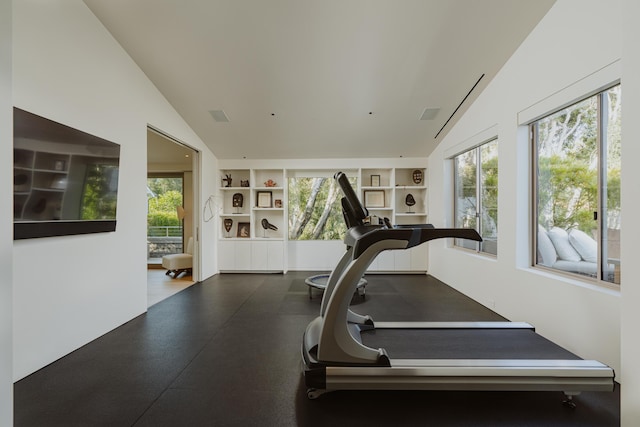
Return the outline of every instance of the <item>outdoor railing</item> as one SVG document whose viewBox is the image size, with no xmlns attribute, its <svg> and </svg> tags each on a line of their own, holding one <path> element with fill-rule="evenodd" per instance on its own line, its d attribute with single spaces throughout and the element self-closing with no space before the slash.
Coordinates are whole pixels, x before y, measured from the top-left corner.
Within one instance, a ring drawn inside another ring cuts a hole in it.
<svg viewBox="0 0 640 427">
<path fill-rule="evenodd" d="M 148 226 L 147 237 L 182 237 L 182 226 Z"/>
</svg>

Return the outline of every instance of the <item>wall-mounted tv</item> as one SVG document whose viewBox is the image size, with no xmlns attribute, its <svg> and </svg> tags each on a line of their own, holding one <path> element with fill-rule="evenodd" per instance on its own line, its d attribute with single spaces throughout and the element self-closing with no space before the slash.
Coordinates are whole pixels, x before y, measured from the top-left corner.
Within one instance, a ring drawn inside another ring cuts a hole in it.
<svg viewBox="0 0 640 427">
<path fill-rule="evenodd" d="M 120 145 L 14 107 L 14 240 L 33 238 L 115 231 L 119 167 Z"/>
</svg>

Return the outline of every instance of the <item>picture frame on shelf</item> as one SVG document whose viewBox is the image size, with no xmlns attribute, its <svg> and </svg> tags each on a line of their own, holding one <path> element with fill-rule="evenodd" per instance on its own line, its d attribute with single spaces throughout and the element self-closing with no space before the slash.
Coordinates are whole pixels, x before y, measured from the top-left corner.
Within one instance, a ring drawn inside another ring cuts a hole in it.
<svg viewBox="0 0 640 427">
<path fill-rule="evenodd" d="M 270 191 L 258 191 L 257 194 L 257 207 L 262 208 L 269 208 L 273 207 L 272 202 L 272 192 Z"/>
<path fill-rule="evenodd" d="M 371 175 L 371 181 L 370 185 L 373 187 L 379 187 L 380 185 L 380 175 Z"/>
<path fill-rule="evenodd" d="M 282 202 L 282 200 L 280 199 L 276 199 L 275 198 L 274 203 L 275 208 L 281 208 L 283 207 Z"/>
<path fill-rule="evenodd" d="M 364 201 L 365 207 L 370 208 L 385 208 L 385 190 L 365 190 L 364 193 Z"/>
<path fill-rule="evenodd" d="M 237 226 L 237 237 L 240 238 L 250 238 L 250 223 L 248 222 L 239 222 Z"/>
</svg>

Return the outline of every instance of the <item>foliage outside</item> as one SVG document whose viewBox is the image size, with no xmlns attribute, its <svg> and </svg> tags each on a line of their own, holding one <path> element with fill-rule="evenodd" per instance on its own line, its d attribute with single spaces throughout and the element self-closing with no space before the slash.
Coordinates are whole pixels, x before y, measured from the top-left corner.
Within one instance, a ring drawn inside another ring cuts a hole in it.
<svg viewBox="0 0 640 427">
<path fill-rule="evenodd" d="M 346 231 L 346 227 L 342 213 L 341 205 L 339 201 L 342 195 L 341 191 L 334 179 L 324 177 L 306 178 L 289 178 L 288 182 L 289 230 L 289 240 L 342 240 Z M 351 185 L 356 186 L 356 178 L 350 178 Z"/>
<path fill-rule="evenodd" d="M 148 178 L 147 185 L 149 189 L 153 194 L 152 197 L 148 198 L 148 213 L 147 217 L 148 227 L 165 226 L 180 226 L 181 222 L 177 215 L 177 206 L 183 205 L 182 186 L 182 178 Z"/>
<path fill-rule="evenodd" d="M 498 208 L 498 142 L 494 140 L 479 147 L 461 154 L 455 158 L 456 166 L 456 227 L 475 228 L 483 238 L 497 240 Z M 480 215 L 480 222 L 476 215 L 478 211 Z M 480 206 L 478 206 L 478 197 L 480 197 Z M 478 163 L 480 163 L 480 171 L 478 171 Z"/>
<path fill-rule="evenodd" d="M 620 85 L 605 92 L 602 106 L 606 139 L 606 151 L 600 155 L 598 144 L 598 134 L 601 130 L 598 123 L 598 95 L 592 97 L 558 112 L 535 123 L 537 127 L 538 177 L 538 223 L 547 229 L 558 227 L 567 230 L 577 228 L 592 236 L 597 228 L 597 223 L 594 219 L 594 212 L 599 212 L 598 195 L 598 170 L 602 161 L 606 160 L 607 168 L 604 172 L 603 180 L 606 191 L 603 209 L 606 208 L 605 228 L 620 229 L 620 196 L 621 98 Z"/>
</svg>

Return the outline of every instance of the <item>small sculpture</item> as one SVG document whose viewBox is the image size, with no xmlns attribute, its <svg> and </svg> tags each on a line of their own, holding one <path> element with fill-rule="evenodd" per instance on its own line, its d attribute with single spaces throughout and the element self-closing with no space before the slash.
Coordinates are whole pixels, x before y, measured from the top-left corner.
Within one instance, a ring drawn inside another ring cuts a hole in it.
<svg viewBox="0 0 640 427">
<path fill-rule="evenodd" d="M 240 181 L 241 183 L 241 187 L 249 187 L 249 180 L 242 180 Z"/>
<path fill-rule="evenodd" d="M 410 208 L 413 206 L 417 203 L 416 202 L 414 197 L 410 192 L 405 198 L 405 204 Z M 409 209 L 409 212 L 407 213 L 411 213 L 411 209 Z"/>
<path fill-rule="evenodd" d="M 231 174 L 225 174 L 225 178 L 221 179 L 225 182 L 225 187 L 231 187 L 232 181 Z"/>
<path fill-rule="evenodd" d="M 275 230 L 273 231 L 278 230 L 278 227 L 270 223 L 269 222 L 266 218 L 264 218 L 261 220 L 261 224 L 263 228 L 263 229 L 267 230 L 268 229 Z"/>
<path fill-rule="evenodd" d="M 265 182 L 264 183 L 266 187 L 273 187 L 277 186 L 277 183 L 274 181 L 270 179 Z"/>
<path fill-rule="evenodd" d="M 417 169 L 413 171 L 412 176 L 412 177 L 414 184 L 418 184 L 422 183 L 423 178 L 423 174 L 422 170 Z"/>
<path fill-rule="evenodd" d="M 243 206 L 243 194 L 241 193 L 234 193 L 232 197 L 232 206 L 238 208 Z"/>
<path fill-rule="evenodd" d="M 266 234 L 267 230 L 278 230 L 278 227 L 273 224 L 269 223 L 269 221 L 265 218 L 264 217 L 261 221 L 261 225 L 264 230 L 263 235 L 263 237 L 266 237 Z"/>
<path fill-rule="evenodd" d="M 233 220 L 230 218 L 225 218 L 224 221 L 224 228 L 227 233 L 229 233 L 231 229 L 233 224 Z"/>
</svg>

